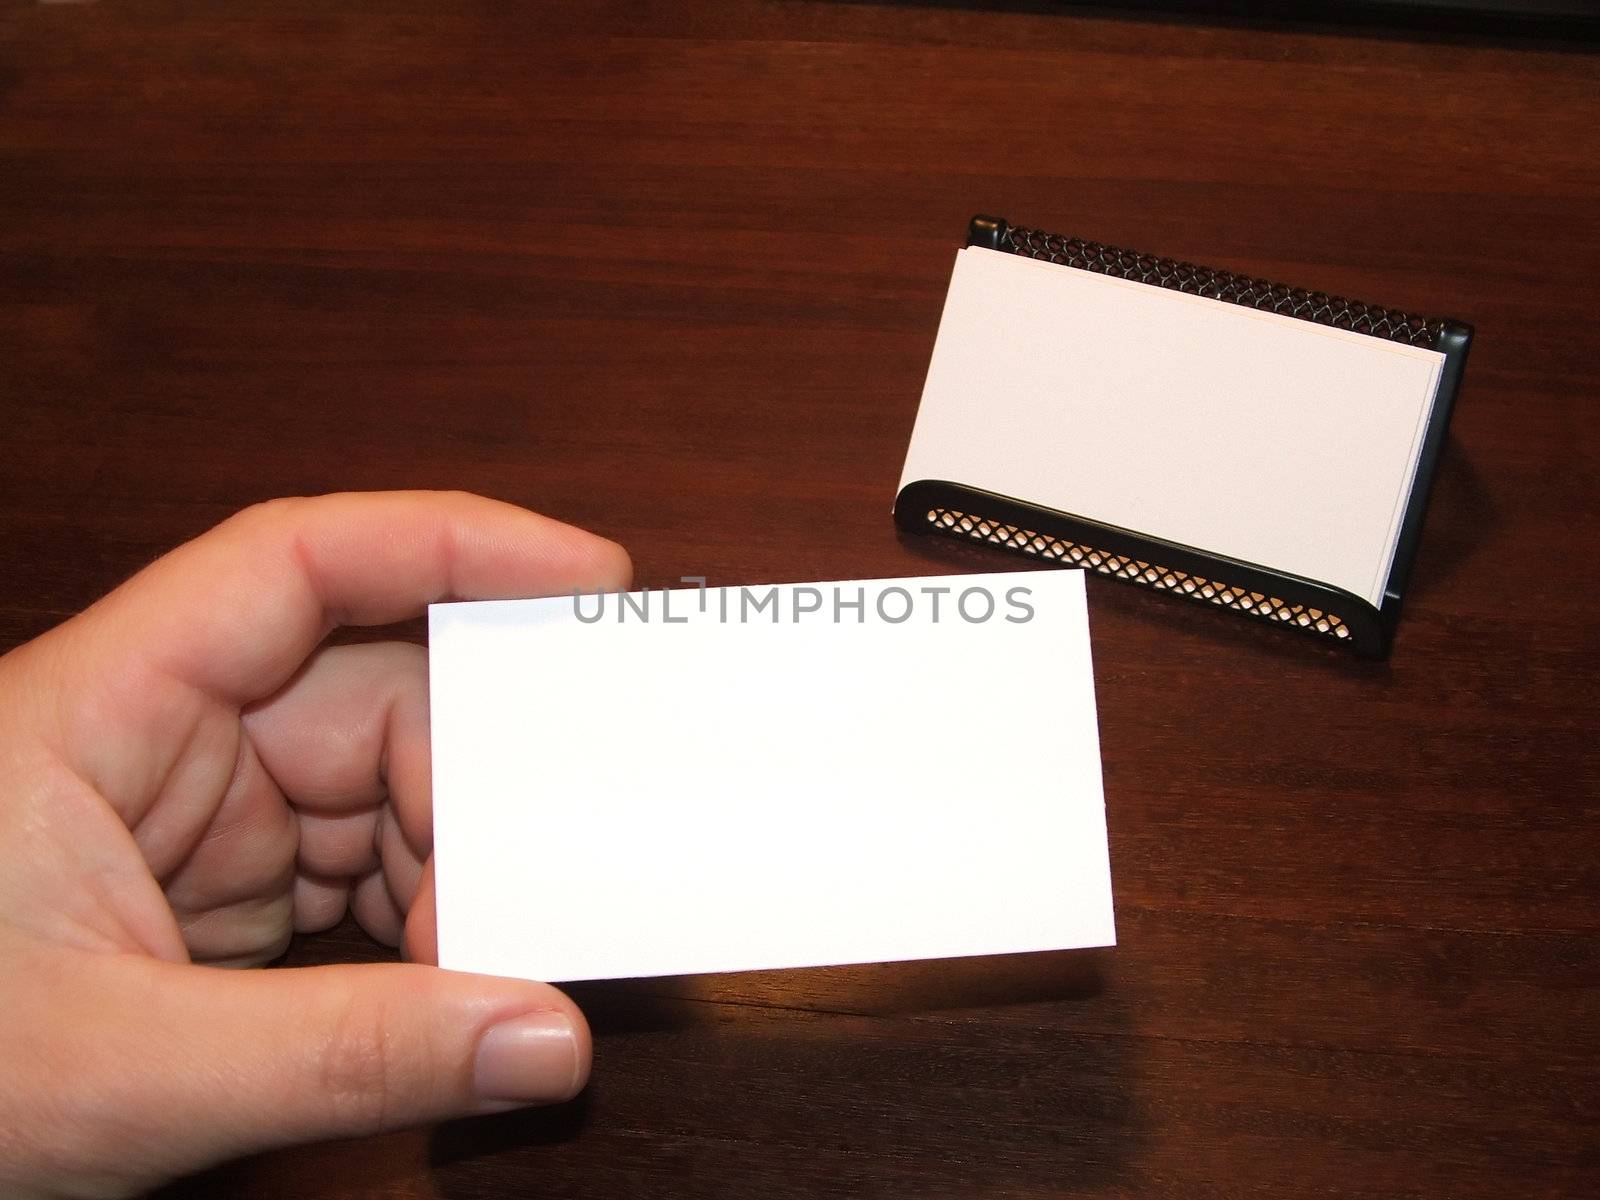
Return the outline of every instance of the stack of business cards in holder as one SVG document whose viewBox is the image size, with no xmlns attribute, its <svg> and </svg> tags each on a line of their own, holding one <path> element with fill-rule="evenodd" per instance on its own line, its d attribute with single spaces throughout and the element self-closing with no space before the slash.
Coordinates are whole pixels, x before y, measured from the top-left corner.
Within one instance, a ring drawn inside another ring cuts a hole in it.
<svg viewBox="0 0 1600 1200">
<path fill-rule="evenodd" d="M 1365 654 L 1382 656 L 1390 645 L 1431 482 L 1471 339 L 1471 328 L 1012 226 L 998 219 L 977 218 L 956 263 L 899 489 L 895 518 L 904 529 L 973 539 L 1046 560 L 1076 565 L 1351 644 Z"/>
</svg>

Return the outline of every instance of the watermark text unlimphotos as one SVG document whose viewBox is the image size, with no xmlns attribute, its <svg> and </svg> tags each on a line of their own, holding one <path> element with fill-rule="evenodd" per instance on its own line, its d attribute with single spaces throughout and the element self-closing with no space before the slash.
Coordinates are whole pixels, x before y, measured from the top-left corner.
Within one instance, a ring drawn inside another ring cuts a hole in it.
<svg viewBox="0 0 1600 1200">
<path fill-rule="evenodd" d="M 573 592 L 574 614 L 581 623 L 592 624 L 602 621 L 679 624 L 689 622 L 688 607 L 697 605 L 698 614 L 712 613 L 720 623 L 792 622 L 901 624 L 920 612 L 934 623 L 953 619 L 977 625 L 997 618 L 1012 623 L 1027 623 L 1035 617 L 1028 586 L 1013 586 L 1000 595 L 980 583 L 959 589 L 946 586 L 889 586 L 869 597 L 865 585 L 735 587 L 707 589 L 705 577 L 684 576 L 681 583 L 698 585 L 697 597 L 681 591 L 641 589 L 637 592 Z"/>
</svg>

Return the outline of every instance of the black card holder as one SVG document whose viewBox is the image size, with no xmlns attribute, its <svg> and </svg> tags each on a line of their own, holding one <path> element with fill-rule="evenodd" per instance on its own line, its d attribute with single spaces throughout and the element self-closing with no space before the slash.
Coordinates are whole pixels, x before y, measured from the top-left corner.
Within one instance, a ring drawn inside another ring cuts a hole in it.
<svg viewBox="0 0 1600 1200">
<path fill-rule="evenodd" d="M 1113 276 L 1438 351 L 1444 363 L 1400 529 L 1392 568 L 1379 605 L 1328 584 L 1038 505 L 1020 497 L 999 496 L 953 480 L 913 479 L 899 491 L 893 513 L 898 527 L 909 532 L 959 538 L 1048 562 L 1078 567 L 1349 646 L 1363 657 L 1384 658 L 1392 645 L 1433 482 L 1473 336 L 1472 326 L 1456 320 L 1429 318 L 1233 273 L 1009 224 L 1001 218 L 975 216 L 970 225 L 966 244 L 1022 255 L 1076 269 Z M 1062 450 L 1063 470 L 1071 470 L 1071 451 Z"/>
</svg>

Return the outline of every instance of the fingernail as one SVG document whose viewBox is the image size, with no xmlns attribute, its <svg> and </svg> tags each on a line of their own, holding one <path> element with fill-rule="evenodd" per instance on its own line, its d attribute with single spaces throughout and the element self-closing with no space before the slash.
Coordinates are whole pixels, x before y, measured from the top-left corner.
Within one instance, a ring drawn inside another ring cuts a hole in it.
<svg viewBox="0 0 1600 1200">
<path fill-rule="evenodd" d="M 571 1022 L 560 1012 L 536 1012 L 513 1018 L 491 1027 L 479 1040 L 474 1069 L 474 1087 L 480 1099 L 524 1103 L 555 1103 L 572 1098 L 581 1088 L 582 1076 L 577 1039 Z"/>
</svg>

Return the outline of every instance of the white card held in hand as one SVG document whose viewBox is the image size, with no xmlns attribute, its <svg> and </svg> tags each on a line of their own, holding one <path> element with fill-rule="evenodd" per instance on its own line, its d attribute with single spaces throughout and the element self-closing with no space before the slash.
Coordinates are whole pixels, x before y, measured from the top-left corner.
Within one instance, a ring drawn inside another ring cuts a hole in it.
<svg viewBox="0 0 1600 1200">
<path fill-rule="evenodd" d="M 1082 572 L 1056 571 L 445 604 L 430 609 L 435 843 L 440 965 L 457 970 L 559 981 L 992 954 L 1113 944 L 1115 932 Z"/>
</svg>

